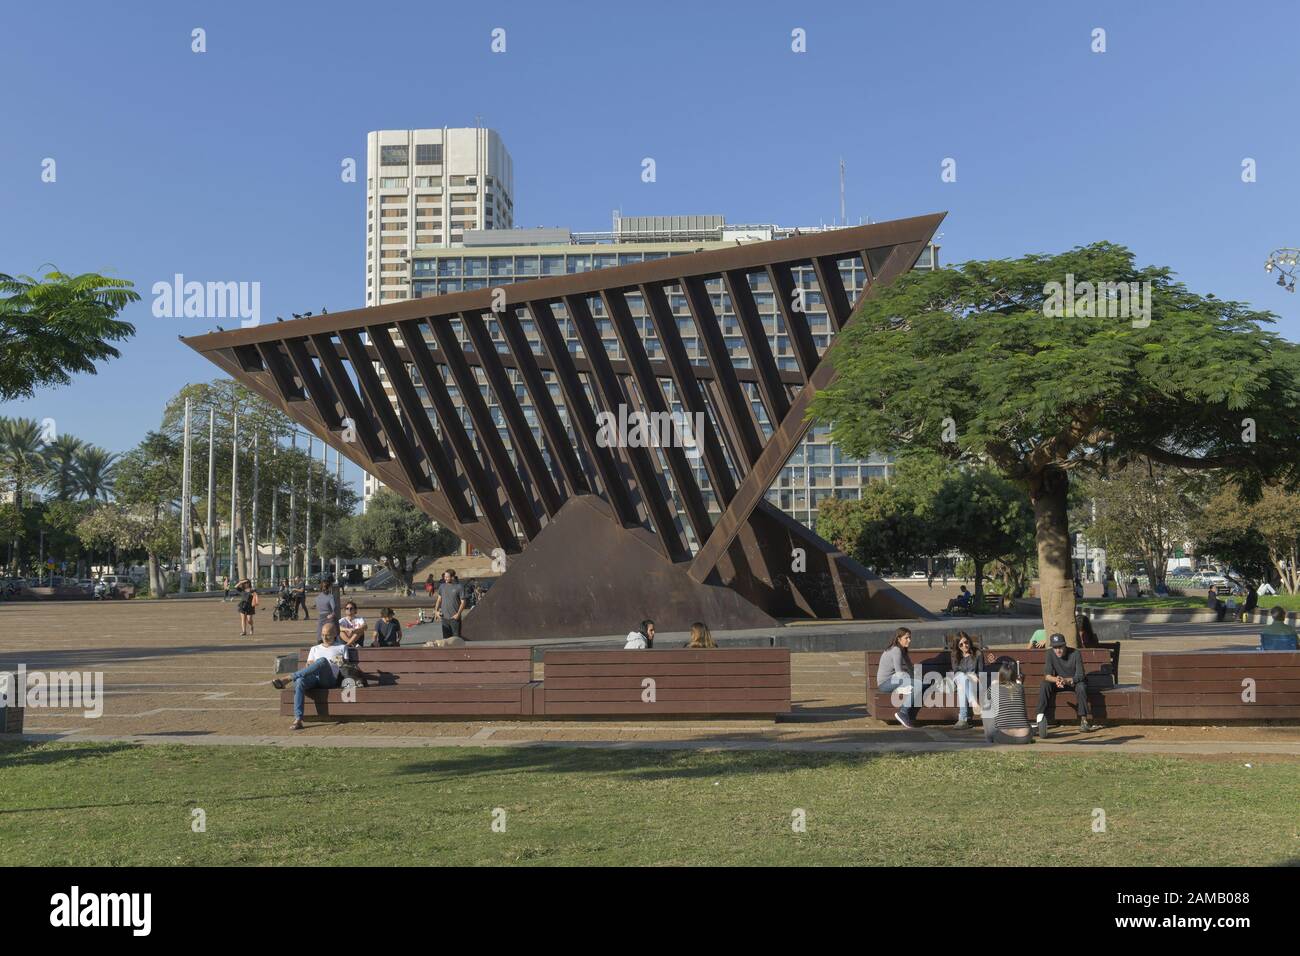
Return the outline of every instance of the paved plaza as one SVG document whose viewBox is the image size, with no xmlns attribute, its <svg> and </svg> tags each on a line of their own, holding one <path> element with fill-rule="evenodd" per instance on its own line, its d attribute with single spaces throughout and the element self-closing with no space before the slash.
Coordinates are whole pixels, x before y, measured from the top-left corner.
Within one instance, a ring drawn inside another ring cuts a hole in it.
<svg viewBox="0 0 1300 956">
<path fill-rule="evenodd" d="M 187 600 L 0 604 L 0 669 L 13 670 L 22 662 L 31 671 L 103 671 L 104 713 L 96 719 L 74 710 L 27 709 L 24 732 L 37 739 L 68 738 L 206 744 L 252 743 L 320 746 L 477 746 L 566 744 L 607 747 L 672 747 L 761 748 L 854 751 L 922 751 L 985 747 L 980 732 L 928 725 L 911 731 L 866 715 L 864 655 L 860 652 L 792 654 L 793 713 L 777 723 L 751 720 L 417 721 L 309 722 L 306 731 L 291 733 L 270 680 L 275 657 L 311 645 L 313 622 L 272 622 L 268 609 L 259 614 L 255 637 L 239 638 L 236 605 L 220 599 Z M 1300 757 L 1300 726 L 1113 725 L 1088 736 L 1065 724 L 1040 749 L 1076 752 L 1165 752 L 1215 756 L 1251 754 L 1282 759 Z M 1138 682 L 1142 650 L 1248 647 L 1255 643 L 1255 625 L 1136 625 L 1122 657 L 1122 682 Z M 423 643 L 425 626 L 407 629 L 407 645 Z M 402 611 L 403 621 L 416 618 L 414 610 Z"/>
</svg>

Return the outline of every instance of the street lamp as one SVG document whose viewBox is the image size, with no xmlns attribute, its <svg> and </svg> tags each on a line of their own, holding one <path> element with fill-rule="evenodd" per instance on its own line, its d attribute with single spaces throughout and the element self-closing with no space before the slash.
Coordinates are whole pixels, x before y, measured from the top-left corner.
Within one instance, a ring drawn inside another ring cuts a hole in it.
<svg viewBox="0 0 1300 956">
<path fill-rule="evenodd" d="M 1281 248 L 1270 252 L 1265 264 L 1265 271 L 1270 274 L 1277 270 L 1277 284 L 1283 287 L 1288 291 L 1294 293 L 1296 289 L 1296 280 L 1297 266 L 1300 262 L 1300 249 L 1292 248 Z"/>
</svg>

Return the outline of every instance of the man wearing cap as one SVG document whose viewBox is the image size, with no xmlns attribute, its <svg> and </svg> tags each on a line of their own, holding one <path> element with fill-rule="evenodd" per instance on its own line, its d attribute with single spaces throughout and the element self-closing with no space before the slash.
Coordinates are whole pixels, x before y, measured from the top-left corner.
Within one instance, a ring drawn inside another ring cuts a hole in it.
<svg viewBox="0 0 1300 956">
<path fill-rule="evenodd" d="M 1090 732 L 1098 728 L 1089 721 L 1087 691 L 1082 654 L 1076 649 L 1069 648 L 1063 635 L 1055 632 L 1050 638 L 1044 665 L 1044 675 L 1040 688 L 1037 717 L 1037 727 L 1040 738 L 1047 737 L 1047 716 L 1052 710 L 1058 691 L 1071 689 L 1075 691 L 1080 720 L 1080 731 Z"/>
</svg>

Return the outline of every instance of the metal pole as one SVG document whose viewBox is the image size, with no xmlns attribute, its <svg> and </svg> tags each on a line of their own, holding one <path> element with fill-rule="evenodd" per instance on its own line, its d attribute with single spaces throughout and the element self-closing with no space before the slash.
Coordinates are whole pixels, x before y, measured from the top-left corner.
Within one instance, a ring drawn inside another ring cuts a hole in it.
<svg viewBox="0 0 1300 956">
<path fill-rule="evenodd" d="M 341 487 L 342 473 L 341 456 L 340 451 L 336 448 L 335 452 L 336 480 L 335 499 L 336 513 L 341 503 Z M 334 563 L 335 579 L 341 580 L 341 556 L 336 552 Z"/>
<path fill-rule="evenodd" d="M 216 557 L 214 494 L 215 488 L 215 409 L 210 407 L 209 416 L 208 488 L 207 493 L 207 545 L 205 558 L 206 562 L 206 590 L 210 592 L 214 589 Z"/>
<path fill-rule="evenodd" d="M 181 536 L 180 567 L 178 577 L 178 593 L 186 593 L 186 577 L 189 567 L 191 551 L 191 513 L 192 503 L 191 480 L 191 399 L 186 397 L 184 409 Z"/>
<path fill-rule="evenodd" d="M 312 529 L 311 522 L 312 515 L 311 500 L 311 492 L 312 482 L 311 469 L 313 458 L 313 439 L 309 434 L 307 452 L 307 470 L 304 505 L 306 511 L 305 522 L 304 565 L 304 578 L 309 577 L 311 572 L 311 533 Z"/>
<path fill-rule="evenodd" d="M 322 440 L 322 480 L 321 484 L 322 502 L 322 511 L 319 534 L 320 538 L 324 536 L 326 507 L 328 499 L 328 445 Z M 321 573 L 325 574 L 327 566 L 325 554 L 322 550 L 319 556 Z"/>
<path fill-rule="evenodd" d="M 274 489 L 272 495 L 271 529 L 270 533 L 271 545 L 270 587 L 274 592 L 276 584 L 276 566 L 278 555 L 277 522 L 278 500 L 280 489 L 278 485 Z M 273 458 L 275 458 L 278 448 L 278 442 L 273 442 L 272 447 Z M 276 471 L 273 466 L 273 474 Z"/>
<path fill-rule="evenodd" d="M 288 569 L 290 579 L 295 578 L 296 554 L 297 508 L 296 485 L 296 477 L 293 473 L 293 464 L 296 459 L 296 454 L 291 462 L 290 479 L 290 493 L 289 500 L 290 510 L 288 540 L 287 544 L 289 555 Z M 296 441 L 297 435 L 294 431 L 291 435 L 291 449 L 296 453 Z"/>
<path fill-rule="evenodd" d="M 236 529 L 238 494 L 238 429 L 237 414 L 232 413 L 232 465 L 231 488 L 231 507 L 229 565 L 227 580 L 227 586 L 234 583 L 236 560 Z"/>
<path fill-rule="evenodd" d="M 254 437 L 251 516 L 252 583 L 252 587 L 257 588 L 260 572 L 259 531 L 258 523 L 259 471 L 259 443 L 260 433 L 255 433 Z"/>
</svg>

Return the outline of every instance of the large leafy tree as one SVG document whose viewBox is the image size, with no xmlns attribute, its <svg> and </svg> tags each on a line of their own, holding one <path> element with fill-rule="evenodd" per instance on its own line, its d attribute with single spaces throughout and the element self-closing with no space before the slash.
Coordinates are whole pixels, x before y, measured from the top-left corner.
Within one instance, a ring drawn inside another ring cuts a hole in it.
<svg viewBox="0 0 1300 956">
<path fill-rule="evenodd" d="M 1089 475 L 1080 482 L 1076 506 L 1072 511 L 1072 520 L 1077 527 L 1085 529 L 1089 539 L 1106 550 L 1108 555 L 1129 557 L 1144 570 L 1152 587 L 1166 582 L 1168 562 L 1175 552 L 1194 537 L 1202 503 L 1208 495 L 1206 474 L 1154 463 L 1147 459 L 1136 459 L 1106 475 Z"/>
<path fill-rule="evenodd" d="M 352 554 L 373 556 L 409 588 L 416 560 L 436 558 L 454 553 L 459 539 L 446 529 L 434 525 L 430 518 L 409 502 L 389 490 L 382 489 L 370 499 L 365 512 L 345 519 L 343 533 L 350 542 Z"/>
<path fill-rule="evenodd" d="M 1243 575 L 1258 574 L 1258 562 L 1261 551 L 1284 591 L 1293 594 L 1300 592 L 1300 494 L 1274 486 L 1266 487 L 1258 498 L 1250 499 L 1236 483 L 1228 482 L 1207 503 L 1201 524 L 1206 530 L 1197 545 L 1199 551 L 1232 563 L 1236 571 Z"/>
<path fill-rule="evenodd" d="M 833 437 L 852 455 L 886 449 L 929 448 L 952 459 L 987 463 L 1026 489 L 1033 511 L 1044 626 L 1076 641 L 1067 506 L 1071 472 L 1105 468 L 1138 455 L 1181 468 L 1229 468 L 1249 490 L 1270 479 L 1294 483 L 1300 475 L 1300 358 L 1297 347 L 1262 327 L 1272 315 L 1187 290 L 1166 268 L 1138 267 L 1127 248 L 1102 242 L 1060 254 L 967 263 L 954 269 L 909 274 L 867 300 L 829 353 L 839 377 L 813 400 L 813 415 L 833 425 Z M 1150 311 L 1136 317 L 1117 317 L 1085 299 L 1065 302 L 1062 315 L 1052 308 L 1060 299 L 1056 285 L 1071 283 L 1134 283 L 1150 292 Z"/>
<path fill-rule="evenodd" d="M 120 527 L 124 530 L 117 546 L 141 548 L 146 552 L 151 594 L 160 595 L 166 593 L 160 558 L 179 551 L 179 527 L 177 495 L 181 487 L 180 450 L 170 436 L 152 430 L 137 447 L 123 456 L 118 466 L 115 488 Z"/>
<path fill-rule="evenodd" d="M 37 387 L 68 384 L 75 373 L 96 374 L 96 362 L 119 357 L 119 352 L 111 343 L 127 339 L 134 334 L 134 326 L 116 317 L 127 305 L 141 298 L 130 281 L 89 273 L 73 276 L 55 270 L 39 278 L 0 274 L 0 400 L 31 397 Z"/>
<path fill-rule="evenodd" d="M 1026 563 L 1028 549 L 1032 548 L 1033 516 L 1021 490 L 993 471 L 982 468 L 957 472 L 944 481 L 934 493 L 930 514 L 936 537 L 942 545 L 967 555 L 973 564 L 976 606 L 981 606 L 983 579 L 986 569 L 998 559 L 1004 559 L 1008 575 Z"/>
</svg>

